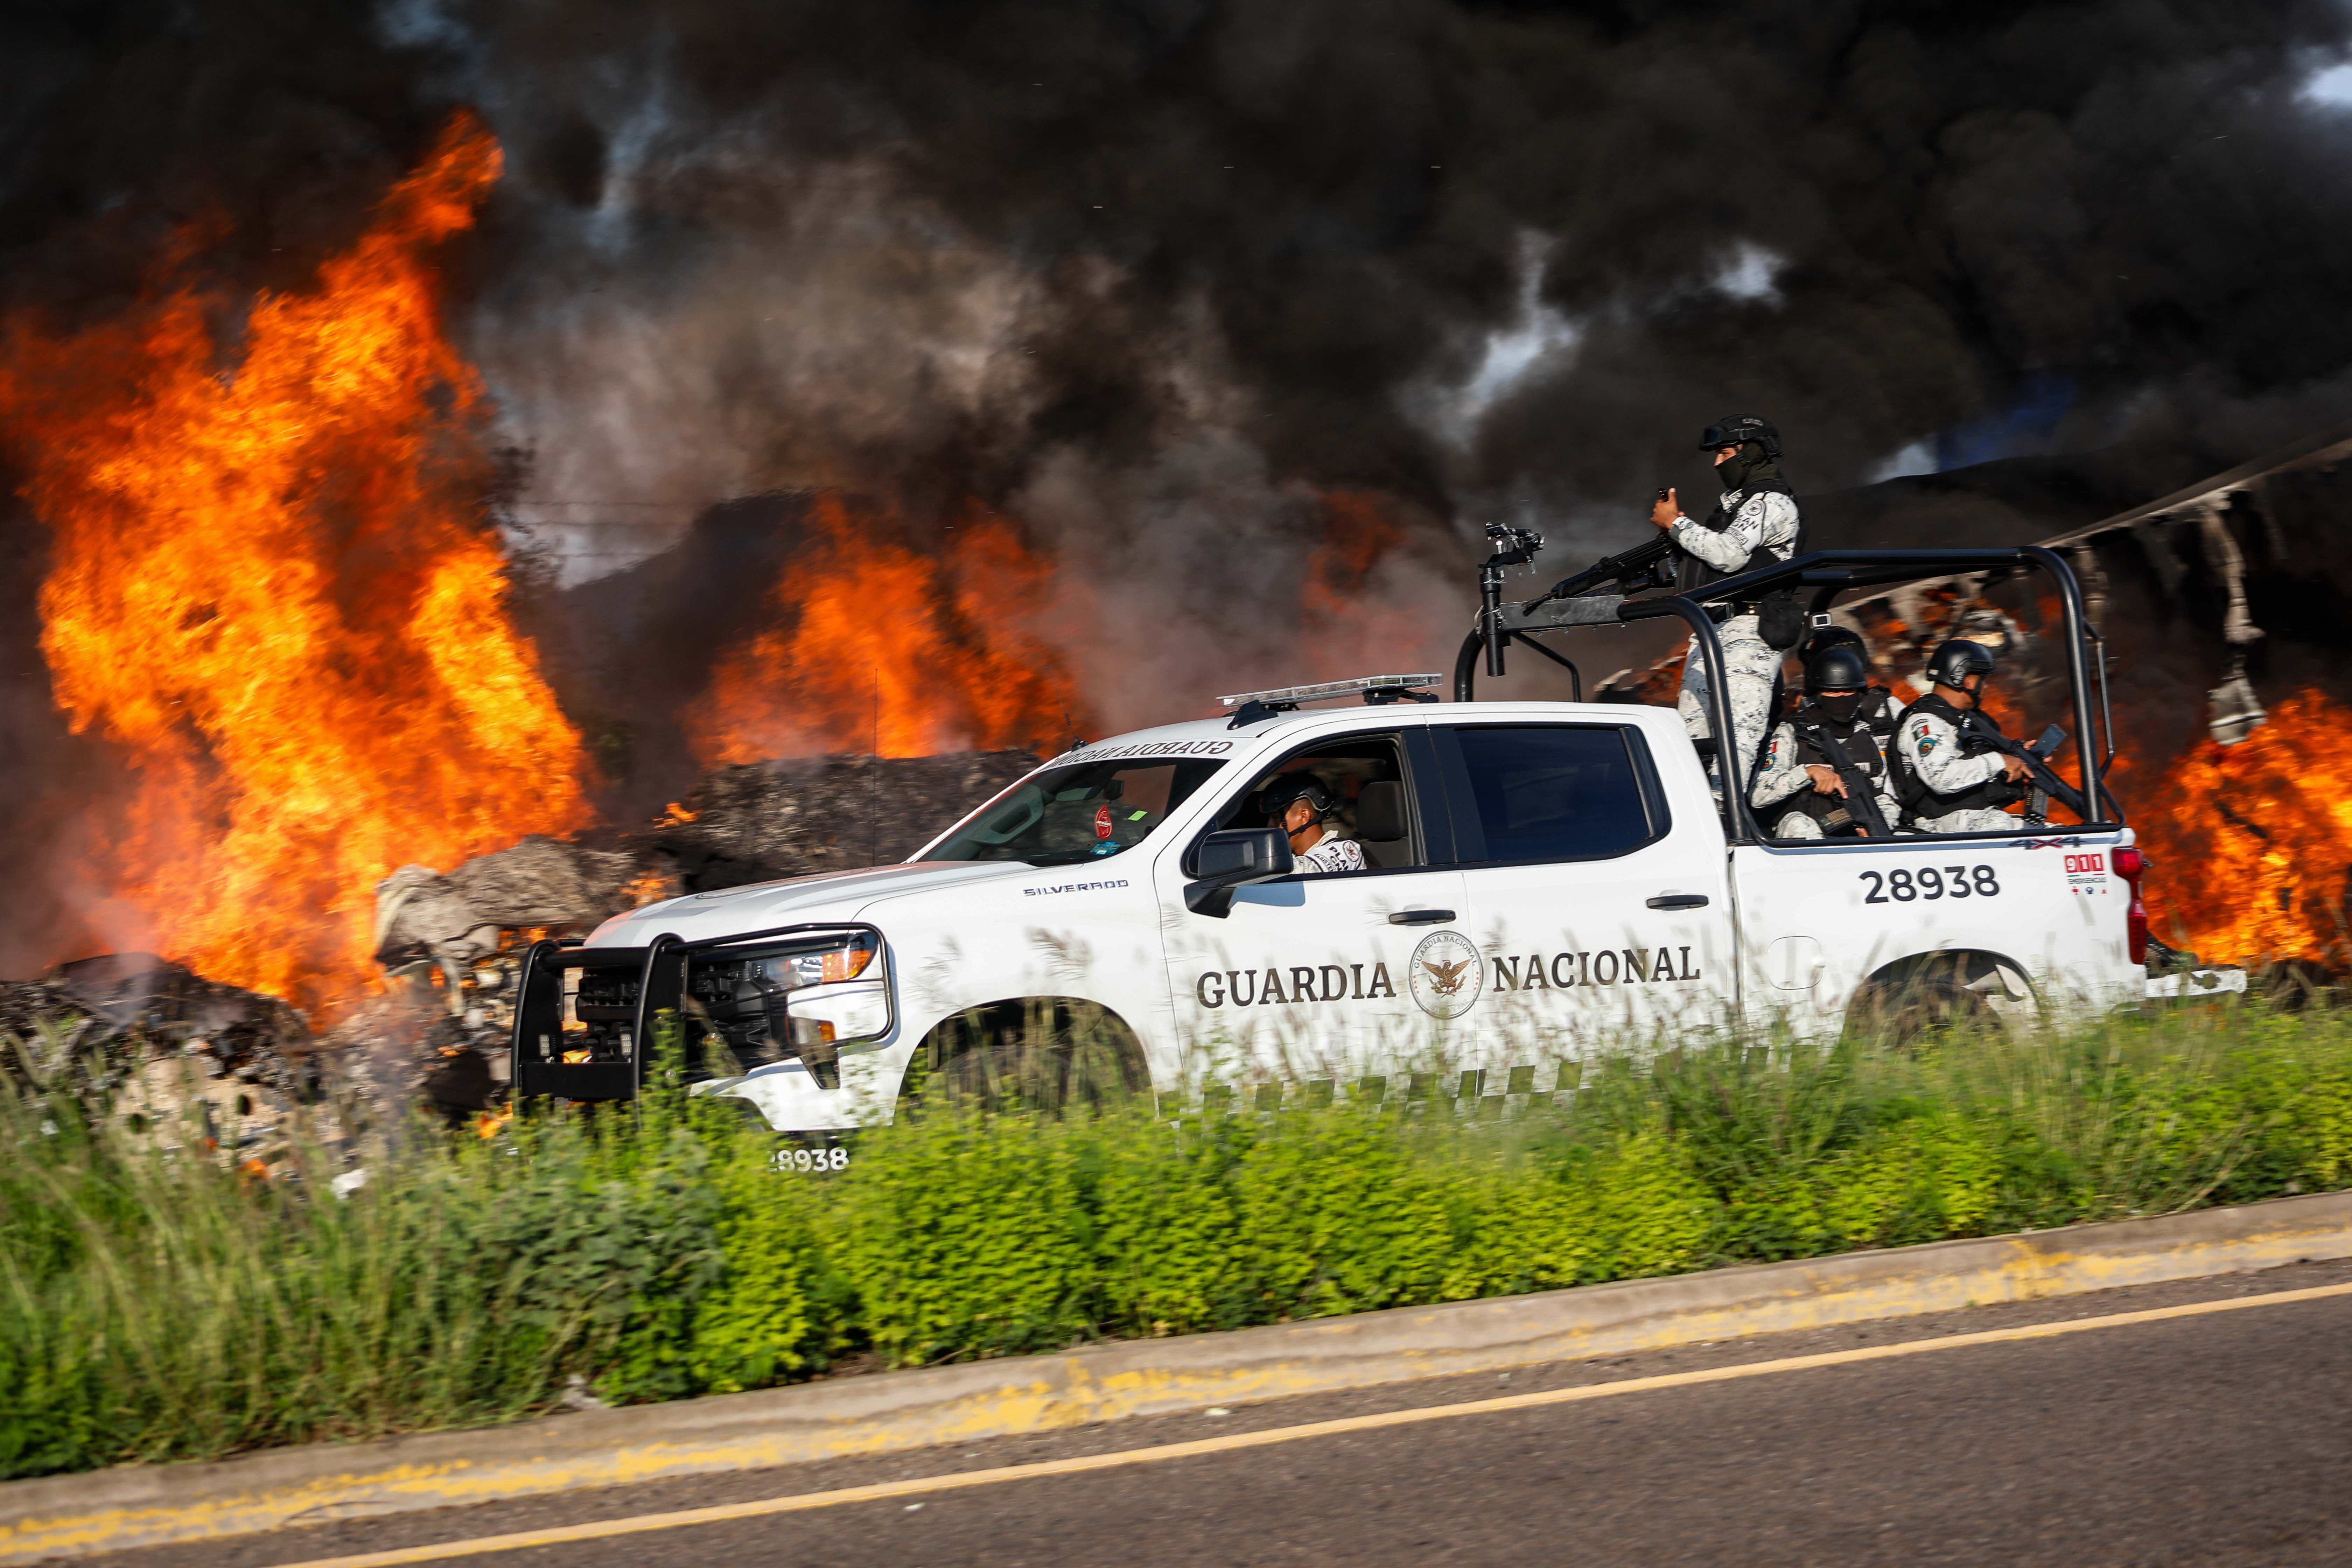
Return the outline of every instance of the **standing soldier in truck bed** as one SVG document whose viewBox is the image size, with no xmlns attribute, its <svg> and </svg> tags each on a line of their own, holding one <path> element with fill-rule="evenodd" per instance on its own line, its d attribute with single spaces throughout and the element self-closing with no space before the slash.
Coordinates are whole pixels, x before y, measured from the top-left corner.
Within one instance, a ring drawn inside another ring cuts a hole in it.
<svg viewBox="0 0 2352 1568">
<path fill-rule="evenodd" d="M 1653 508 L 1652 521 L 1672 536 L 1679 560 L 1678 585 L 1684 592 L 1790 558 L 1804 547 L 1800 507 L 1779 468 L 1778 430 L 1766 420 L 1750 416 L 1727 417 L 1703 432 L 1700 447 L 1712 451 L 1723 492 L 1703 521 L 1683 514 L 1672 489 Z M 1771 713 L 1774 679 L 1783 651 L 1796 643 L 1795 634 L 1769 638 L 1759 622 L 1760 603 L 1738 605 L 1718 629 L 1735 731 L 1724 752 L 1734 763 L 1717 776 L 1746 781 L 1754 767 Z M 1696 738 L 1709 735 L 1707 674 L 1695 646 L 1686 655 L 1677 707 L 1688 732 Z"/>
</svg>

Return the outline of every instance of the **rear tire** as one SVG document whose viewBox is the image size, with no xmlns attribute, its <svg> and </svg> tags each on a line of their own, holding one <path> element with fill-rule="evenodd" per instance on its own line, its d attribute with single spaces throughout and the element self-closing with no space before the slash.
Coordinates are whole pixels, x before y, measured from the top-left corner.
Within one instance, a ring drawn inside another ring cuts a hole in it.
<svg viewBox="0 0 2352 1568">
<path fill-rule="evenodd" d="M 1948 969 L 1918 973 L 1891 981 L 1868 983 L 1857 994 L 1848 1008 L 1845 1028 L 1848 1037 L 1891 1049 L 1908 1049 L 1933 1034 L 1950 1031 L 1999 1031 L 2001 1023 L 1981 994 L 1967 986 Z"/>
</svg>

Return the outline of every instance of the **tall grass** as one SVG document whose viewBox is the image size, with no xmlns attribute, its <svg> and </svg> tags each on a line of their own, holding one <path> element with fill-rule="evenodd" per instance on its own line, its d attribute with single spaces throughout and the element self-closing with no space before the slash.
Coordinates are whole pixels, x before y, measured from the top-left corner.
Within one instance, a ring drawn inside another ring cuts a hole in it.
<svg viewBox="0 0 2352 1568">
<path fill-rule="evenodd" d="M 1587 1062 L 1575 1093 L 1512 1101 L 1502 1118 L 1443 1101 L 1307 1094 L 1213 1096 L 1180 1111 L 1137 1098 L 1055 1116 L 930 1095 L 917 1114 L 862 1134 L 846 1171 L 814 1175 L 774 1167 L 776 1140 L 725 1105 L 660 1089 L 634 1108 L 527 1114 L 494 1141 L 413 1128 L 366 1149 L 366 1185 L 338 1198 L 329 1144 L 301 1138 L 276 1180 L 256 1180 L 194 1141 L 139 1129 L 99 1094 L 37 1084 L 0 1095 L 0 1474 L 23 1475 L 508 1420 L 554 1406 L 571 1385 L 625 1402 L 770 1385 L 824 1370 L 846 1352 L 895 1366 L 1033 1351 L 1093 1340 L 1187 1332 L 2146 1213 L 2352 1185 L 2352 1019 L 2202 1009 L 2036 1036 L 1955 1035 L 1903 1051 L 1717 1037 Z"/>
<path fill-rule="evenodd" d="M 778 1258 L 814 1263 L 803 1184 L 768 1169 L 771 1140 L 751 1136 L 738 1117 L 657 1095 L 640 1114 L 567 1115 L 522 1121 L 494 1142 L 408 1128 L 365 1151 L 366 1184 L 341 1198 L 330 1184 L 341 1168 L 320 1141 L 301 1136 L 275 1179 L 258 1179 L 203 1147 L 194 1126 L 135 1132 L 100 1099 L 17 1089 L 0 1100 L 0 1474 L 35 1474 L 121 1460 L 194 1458 L 275 1444 L 495 1423 L 549 1407 L 573 1378 L 596 1380 L 619 1400 L 764 1385 L 806 1367 L 816 1346 L 804 1268 L 776 1268 Z"/>
</svg>

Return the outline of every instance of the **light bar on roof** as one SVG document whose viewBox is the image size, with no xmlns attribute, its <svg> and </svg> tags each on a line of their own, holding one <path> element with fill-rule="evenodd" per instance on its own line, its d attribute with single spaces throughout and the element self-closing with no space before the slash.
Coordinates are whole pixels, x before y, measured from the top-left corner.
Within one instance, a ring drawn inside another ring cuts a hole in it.
<svg viewBox="0 0 2352 1568">
<path fill-rule="evenodd" d="M 1446 678 L 1440 673 L 1381 675 L 1219 697 L 1216 700 L 1221 707 L 1232 710 L 1249 701 L 1286 704 L 1345 698 L 1380 690 L 1409 690 L 1439 686 Z"/>
</svg>

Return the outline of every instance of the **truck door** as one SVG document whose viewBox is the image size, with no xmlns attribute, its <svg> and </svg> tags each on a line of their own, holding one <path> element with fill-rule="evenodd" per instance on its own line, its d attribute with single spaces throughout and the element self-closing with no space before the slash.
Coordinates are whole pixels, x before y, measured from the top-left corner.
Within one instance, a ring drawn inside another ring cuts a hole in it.
<svg viewBox="0 0 2352 1568">
<path fill-rule="evenodd" d="M 1381 1071 L 1426 1047 L 1434 1014 L 1415 998 L 1414 955 L 1433 941 L 1468 951 L 1462 921 L 1462 875 L 1451 867 L 1450 831 L 1425 726 L 1320 736 L 1246 777 L 1205 829 L 1265 826 L 1258 793 L 1284 773 L 1312 772 L 1339 801 L 1326 830 L 1356 840 L 1368 862 L 1362 870 L 1296 876 L 1240 889 L 1227 919 L 1193 915 L 1184 908 L 1185 857 L 1165 855 L 1156 869 L 1180 1038 L 1214 1058 L 1221 1074 L 1254 1068 L 1303 1079 L 1355 1078 Z M 1470 985 L 1473 964 L 1451 972 L 1457 990 Z"/>
<path fill-rule="evenodd" d="M 1677 824 L 1648 738 L 1638 722 L 1443 724 L 1431 731 L 1444 777 L 1485 997 L 1475 1005 L 1478 1041 L 1491 1068 L 1588 1043 L 1718 1016 L 1734 997 L 1728 881 L 1723 838 L 1712 816 Z"/>
</svg>

